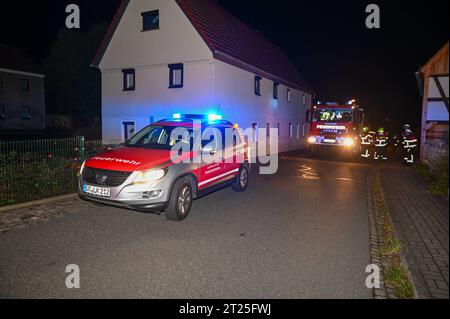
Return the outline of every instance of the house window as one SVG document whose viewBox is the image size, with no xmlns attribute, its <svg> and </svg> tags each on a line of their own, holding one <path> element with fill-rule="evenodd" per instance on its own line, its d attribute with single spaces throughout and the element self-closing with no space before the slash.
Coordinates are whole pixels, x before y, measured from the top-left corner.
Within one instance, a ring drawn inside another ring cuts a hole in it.
<svg viewBox="0 0 450 319">
<path fill-rule="evenodd" d="M 252 136 L 253 140 L 253 143 L 257 143 L 258 141 L 258 123 L 252 123 L 252 127 L 253 131 L 252 130 L 253 138 Z"/>
<path fill-rule="evenodd" d="M 302 137 L 305 137 L 306 133 L 306 127 L 304 122 L 302 125 Z"/>
<path fill-rule="evenodd" d="M 300 124 L 298 121 L 297 126 L 297 133 L 296 131 L 297 134 L 296 135 L 298 141 L 300 138 Z"/>
<path fill-rule="evenodd" d="M 170 66 L 169 64 L 170 79 L 169 88 L 182 88 L 184 85 L 184 65 L 182 64 L 171 64 Z"/>
<path fill-rule="evenodd" d="M 131 121 L 124 121 L 126 122 L 122 122 L 123 130 L 123 137 L 126 142 L 136 134 L 136 123 Z"/>
<path fill-rule="evenodd" d="M 134 91 L 135 89 L 135 69 L 124 69 L 123 71 L 122 69 L 123 77 L 123 91 Z"/>
<path fill-rule="evenodd" d="M 21 90 L 25 92 L 31 91 L 30 90 L 30 81 L 27 79 L 21 79 Z"/>
<path fill-rule="evenodd" d="M 23 106 L 22 109 L 22 119 L 25 120 L 30 120 L 32 119 L 31 108 L 27 106 Z"/>
<path fill-rule="evenodd" d="M 292 139 L 293 137 L 293 127 L 292 123 L 289 123 L 289 138 Z"/>
<path fill-rule="evenodd" d="M 281 134 L 281 125 L 279 121 L 277 124 L 278 134 L 279 137 Z"/>
<path fill-rule="evenodd" d="M 5 120 L 6 118 L 6 110 L 5 106 L 1 105 L 0 106 L 0 120 Z"/>
<path fill-rule="evenodd" d="M 306 96 L 307 95 L 303 94 L 303 105 L 306 105 Z"/>
<path fill-rule="evenodd" d="M 255 81 L 254 86 L 255 84 L 255 95 L 261 96 L 261 80 L 263 79 L 259 76 L 255 76 L 254 81 Z"/>
<path fill-rule="evenodd" d="M 292 100 L 292 93 L 290 89 L 287 89 L 287 101 L 290 103 Z"/>
<path fill-rule="evenodd" d="M 278 98 L 278 93 L 279 83 L 275 82 L 274 82 L 273 87 L 273 97 L 276 101 Z"/>
<path fill-rule="evenodd" d="M 159 29 L 159 10 L 154 10 L 156 11 L 151 11 L 142 13 L 143 23 L 143 31 L 147 31 Z"/>
<path fill-rule="evenodd" d="M 3 75 L 0 75 L 0 89 L 2 89 L 4 85 L 3 80 Z"/>
</svg>

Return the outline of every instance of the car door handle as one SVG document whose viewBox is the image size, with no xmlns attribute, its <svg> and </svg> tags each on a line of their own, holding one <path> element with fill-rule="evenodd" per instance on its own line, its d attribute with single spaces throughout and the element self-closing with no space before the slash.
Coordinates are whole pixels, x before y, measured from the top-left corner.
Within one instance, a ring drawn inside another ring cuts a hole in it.
<svg viewBox="0 0 450 319">
<path fill-rule="evenodd" d="M 211 150 L 210 153 L 210 155 L 214 155 L 217 154 L 217 150 Z"/>
</svg>

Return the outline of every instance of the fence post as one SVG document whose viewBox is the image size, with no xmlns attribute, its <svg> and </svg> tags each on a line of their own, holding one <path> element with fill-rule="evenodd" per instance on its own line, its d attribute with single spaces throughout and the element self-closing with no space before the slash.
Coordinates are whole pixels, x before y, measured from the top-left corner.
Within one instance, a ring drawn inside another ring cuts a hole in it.
<svg viewBox="0 0 450 319">
<path fill-rule="evenodd" d="M 85 150 L 85 138 L 86 137 L 82 136 L 79 138 L 80 142 L 79 148 L 80 152 L 80 158 L 81 164 L 85 161 L 86 157 Z"/>
</svg>

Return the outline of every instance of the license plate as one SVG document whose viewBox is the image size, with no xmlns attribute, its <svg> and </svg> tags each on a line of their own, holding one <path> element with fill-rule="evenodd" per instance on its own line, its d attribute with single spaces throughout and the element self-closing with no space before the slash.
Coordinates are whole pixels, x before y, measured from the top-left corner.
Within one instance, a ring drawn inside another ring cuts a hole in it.
<svg viewBox="0 0 450 319">
<path fill-rule="evenodd" d="M 330 139 L 324 139 L 324 143 L 334 143 L 332 144 L 336 143 L 336 140 Z"/>
<path fill-rule="evenodd" d="M 111 189 L 92 186 L 88 185 L 84 185 L 84 191 L 87 195 L 88 194 L 101 197 L 107 197 L 107 198 L 111 197 Z"/>
</svg>

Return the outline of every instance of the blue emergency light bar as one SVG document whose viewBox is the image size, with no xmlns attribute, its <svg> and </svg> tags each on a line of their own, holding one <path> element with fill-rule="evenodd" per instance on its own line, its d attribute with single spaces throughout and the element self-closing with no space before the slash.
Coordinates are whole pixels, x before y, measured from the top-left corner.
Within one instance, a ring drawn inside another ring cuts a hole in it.
<svg viewBox="0 0 450 319">
<path fill-rule="evenodd" d="M 192 120 L 203 120 L 211 122 L 217 121 L 221 121 L 222 120 L 222 116 L 221 115 L 213 114 L 204 115 L 192 114 L 186 114 L 176 113 L 174 114 L 173 115 L 173 119 L 179 120 L 183 119 Z"/>
</svg>

